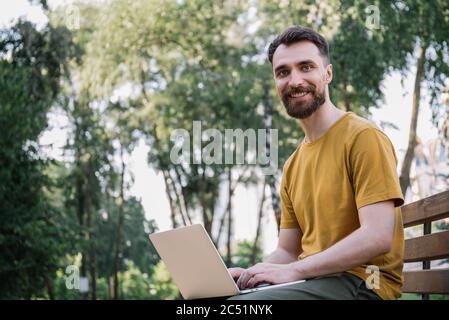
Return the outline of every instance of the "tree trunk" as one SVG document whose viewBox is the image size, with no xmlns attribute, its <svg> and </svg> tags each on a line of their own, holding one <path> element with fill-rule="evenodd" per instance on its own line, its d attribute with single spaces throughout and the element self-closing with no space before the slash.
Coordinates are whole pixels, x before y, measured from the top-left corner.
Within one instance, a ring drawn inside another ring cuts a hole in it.
<svg viewBox="0 0 449 320">
<path fill-rule="evenodd" d="M 106 257 L 107 265 L 108 267 L 106 272 L 107 272 L 106 276 L 108 288 L 108 296 L 109 300 L 113 300 L 114 298 L 113 283 L 113 274 L 114 266 L 113 259 L 115 258 L 112 254 L 108 254 Z M 112 219 L 112 217 L 111 213 L 113 212 L 113 199 L 112 201 L 110 192 L 106 186 L 106 201 L 108 213 L 108 214 Z M 112 236 L 107 240 L 109 240 L 108 247 L 108 252 L 113 253 L 115 240 L 113 236 Z M 110 186 L 111 182 L 109 179 L 108 183 Z M 111 173 L 110 175 L 112 175 L 112 172 Z M 112 171 L 112 167 L 111 170 Z"/>
<path fill-rule="evenodd" d="M 88 161 L 86 165 L 87 169 L 85 173 L 85 200 L 86 222 L 87 232 L 86 236 L 89 247 L 89 257 L 88 261 L 91 278 L 91 284 L 92 282 L 91 291 L 91 296 L 92 300 L 96 300 L 96 271 L 95 247 L 93 239 L 92 224 L 92 204 L 90 183 L 88 173 L 91 172 Z"/>
<path fill-rule="evenodd" d="M 123 236 L 124 214 L 125 214 L 124 209 L 124 179 L 125 169 L 126 169 L 123 157 L 123 146 L 120 147 L 121 171 L 121 176 L 119 206 L 119 219 L 117 231 L 115 259 L 114 266 L 114 299 L 117 300 L 119 295 L 119 283 L 118 274 L 120 267 L 121 256 L 120 258 L 121 251 L 121 244 Z"/>
<path fill-rule="evenodd" d="M 228 203 L 222 215 L 221 216 L 219 227 L 219 230 L 216 237 L 214 241 L 215 245 L 218 245 L 223 231 L 224 223 L 225 225 L 225 220 L 229 211 L 229 206 L 230 204 L 228 200 Z M 233 195 L 237 186 L 242 180 L 243 179 L 246 172 L 246 168 L 245 171 L 240 175 L 235 183 L 232 187 L 231 191 L 231 195 Z"/>
<path fill-rule="evenodd" d="M 184 210 L 184 213 L 189 224 L 192 224 L 192 218 L 190 214 L 189 213 L 189 209 L 186 202 L 185 197 L 186 193 L 185 195 L 184 187 L 182 185 L 181 178 L 181 174 L 179 173 L 178 166 L 174 166 L 174 170 L 176 175 L 176 179 L 179 186 L 180 192 L 179 196 L 181 203 L 181 209 Z"/>
<path fill-rule="evenodd" d="M 344 83 L 344 96 L 343 101 L 344 99 L 343 108 L 344 106 L 344 111 L 348 112 L 352 111 L 350 106 L 349 95 L 349 88 L 348 86 L 346 77 L 345 76 Z"/>
<path fill-rule="evenodd" d="M 53 285 L 50 278 L 48 277 L 47 273 L 44 273 L 43 277 L 47 290 L 48 295 L 50 300 L 54 300 L 55 298 L 54 294 Z"/>
<path fill-rule="evenodd" d="M 172 224 L 172 228 L 177 228 L 178 224 L 176 220 L 176 214 L 174 202 L 171 192 L 170 181 L 169 175 L 167 170 L 163 169 L 161 169 L 163 175 L 165 187 L 166 194 L 169 201 L 170 211 Z M 159 164 L 162 166 L 162 163 Z"/>
<path fill-rule="evenodd" d="M 256 263 L 257 253 L 259 248 L 258 244 L 260 235 L 262 218 L 263 218 L 263 207 L 265 200 L 266 179 L 264 177 L 262 192 L 262 194 L 259 209 L 257 226 L 255 238 L 252 250 L 251 261 L 252 266 Z"/>
<path fill-rule="evenodd" d="M 170 211 L 171 216 L 172 228 L 177 228 L 178 224 L 176 220 L 176 207 L 172 196 L 171 187 L 171 183 L 170 176 L 168 171 L 165 167 L 162 157 L 158 154 L 157 158 L 159 163 L 159 165 L 163 174 L 164 181 L 166 194 L 169 201 Z M 154 147 L 158 149 L 159 147 L 159 139 L 157 134 L 157 130 L 156 126 L 153 126 L 152 131 L 153 137 L 155 141 L 154 146 Z"/>
<path fill-rule="evenodd" d="M 166 170 L 162 169 L 162 171 L 164 179 L 166 193 L 169 201 L 172 225 L 173 229 L 178 227 L 178 223 L 176 219 L 176 207 L 173 200 L 172 193 L 171 180 L 169 175 L 168 170 Z"/>
<path fill-rule="evenodd" d="M 88 237 L 84 229 L 86 222 L 86 217 L 85 194 L 86 196 L 85 184 L 84 169 L 80 160 L 81 153 L 78 149 L 76 152 L 76 165 L 77 169 L 76 186 L 76 194 L 77 202 L 76 207 L 78 218 L 79 225 L 81 226 L 80 238 L 84 240 L 84 239 Z M 85 249 L 84 245 L 82 245 L 81 250 L 81 260 L 80 277 L 87 277 L 87 265 L 88 261 L 87 253 Z M 86 299 L 87 297 L 86 293 L 83 293 L 81 298 Z"/>
<path fill-rule="evenodd" d="M 178 188 L 182 188 L 182 186 L 177 187 L 177 178 L 173 178 L 169 170 L 168 174 L 169 173 L 171 184 L 172 190 L 176 200 L 176 207 L 178 212 L 181 217 L 184 226 L 188 225 L 187 219 L 187 215 L 184 210 L 181 202 L 181 198 L 180 191 L 178 191 Z M 177 177 L 176 172 L 175 173 L 175 177 Z"/>
<path fill-rule="evenodd" d="M 227 262 L 227 266 L 230 267 L 232 263 L 231 241 L 232 235 L 232 197 L 233 193 L 232 186 L 232 170 L 230 166 L 228 169 L 228 219 L 227 226 L 228 224 L 227 243 L 227 256 L 226 260 Z"/>
<path fill-rule="evenodd" d="M 165 186 L 166 188 L 166 192 L 169 202 L 172 225 L 173 228 L 178 228 L 179 224 L 177 220 L 178 214 L 181 214 L 181 217 L 183 221 L 184 225 L 186 225 L 185 219 L 179 211 L 179 205 L 177 207 L 175 201 L 175 197 L 178 203 L 179 203 L 179 199 L 178 201 L 176 191 L 175 189 L 174 182 L 171 176 L 170 177 L 169 169 L 163 169 L 162 171 L 163 173 Z"/>
<path fill-rule="evenodd" d="M 114 298 L 113 282 L 113 278 L 111 276 L 107 276 L 108 293 L 108 296 L 109 300 L 113 300 Z"/>
<path fill-rule="evenodd" d="M 273 108 L 272 98 L 270 94 L 270 85 L 265 80 L 263 83 L 263 91 L 264 121 L 265 129 L 268 131 L 271 127 Z M 278 231 L 279 233 L 281 215 L 279 195 L 276 187 L 276 183 L 274 175 L 268 175 L 266 178 L 270 189 L 272 204 L 275 217 L 277 224 Z M 269 134 L 267 134 L 266 144 L 266 148 L 267 156 L 270 149 L 271 143 Z"/>
<path fill-rule="evenodd" d="M 200 200 L 203 219 L 204 227 L 212 239 L 212 230 L 213 212 L 209 212 L 208 207 L 208 202 L 206 197 L 207 195 L 208 190 L 206 190 L 205 166 L 203 164 L 202 168 L 203 170 L 201 176 L 199 180 L 200 185 L 199 186 L 199 194 Z M 196 169 L 198 174 L 199 174 L 198 170 Z"/>
<path fill-rule="evenodd" d="M 417 64 L 417 69 L 415 79 L 413 97 L 413 103 L 412 116 L 410 126 L 408 146 L 403 162 L 401 170 L 400 179 L 400 184 L 403 195 L 405 196 L 408 188 L 410 184 L 410 170 L 412 162 L 414 158 L 414 152 L 416 145 L 416 131 L 419 111 L 421 92 L 421 83 L 424 77 L 425 72 L 424 68 L 426 51 L 427 49 L 427 44 L 423 44 L 419 51 L 419 56 Z"/>
<path fill-rule="evenodd" d="M 95 240 L 92 232 L 91 234 L 90 241 L 92 242 L 91 245 L 91 253 L 90 262 L 91 270 L 90 268 L 92 283 L 92 295 L 91 299 L 96 301 L 97 297 L 97 294 L 96 289 L 97 291 L 96 272 L 96 252 L 95 243 L 94 245 Z"/>
</svg>

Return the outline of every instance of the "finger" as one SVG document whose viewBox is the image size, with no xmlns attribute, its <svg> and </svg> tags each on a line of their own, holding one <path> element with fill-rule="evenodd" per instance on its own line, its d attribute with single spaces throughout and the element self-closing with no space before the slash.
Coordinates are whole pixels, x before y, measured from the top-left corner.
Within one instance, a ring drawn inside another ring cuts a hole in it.
<svg viewBox="0 0 449 320">
<path fill-rule="evenodd" d="M 232 277 L 235 278 L 239 276 L 238 271 L 239 270 L 233 269 L 228 269 L 229 272 Z"/>
<path fill-rule="evenodd" d="M 252 276 L 249 270 L 247 270 L 241 274 L 237 282 L 238 287 L 241 289 L 247 288 L 246 287 L 247 282 Z"/>
<path fill-rule="evenodd" d="M 255 274 L 251 272 L 252 273 L 246 273 L 244 278 L 242 282 L 243 289 L 244 288 L 248 288 L 248 282 Z"/>
<path fill-rule="evenodd" d="M 245 271 L 241 274 L 237 283 L 240 289 L 244 289 L 247 288 L 247 282 L 255 275 L 263 271 L 263 264 L 261 263 L 259 263 L 254 266 L 248 269 L 244 270 Z"/>
<path fill-rule="evenodd" d="M 244 272 L 238 277 L 240 278 L 238 278 L 236 283 L 239 288 L 242 289 L 242 285 L 240 284 L 242 284 L 242 280 L 244 276 L 245 272 Z"/>
<path fill-rule="evenodd" d="M 232 274 L 231 274 L 235 282 L 236 281 L 237 281 L 241 275 L 244 270 L 234 270 Z"/>
<path fill-rule="evenodd" d="M 269 282 L 268 279 L 268 275 L 263 273 L 259 273 L 253 277 L 248 281 L 248 288 L 253 288 L 258 286 L 264 283 L 271 284 L 270 280 Z"/>
<path fill-rule="evenodd" d="M 241 273 L 245 271 L 246 269 L 238 267 L 233 267 L 235 268 L 228 268 L 229 273 L 233 276 L 239 277 L 241 274 Z"/>
<path fill-rule="evenodd" d="M 247 285 L 248 288 L 253 288 L 264 281 L 264 277 L 263 274 L 258 274 L 252 277 L 252 278 L 248 280 Z"/>
</svg>

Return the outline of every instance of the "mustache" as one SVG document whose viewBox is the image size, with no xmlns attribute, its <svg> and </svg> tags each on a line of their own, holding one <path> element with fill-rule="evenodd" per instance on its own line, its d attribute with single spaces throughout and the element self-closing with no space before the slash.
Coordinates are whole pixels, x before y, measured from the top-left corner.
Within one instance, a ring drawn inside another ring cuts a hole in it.
<svg viewBox="0 0 449 320">
<path fill-rule="evenodd" d="M 286 89 L 283 95 L 288 96 L 299 93 L 311 93 L 315 92 L 315 87 L 313 86 L 308 86 L 304 87 L 297 87 L 293 88 L 291 87 Z"/>
</svg>

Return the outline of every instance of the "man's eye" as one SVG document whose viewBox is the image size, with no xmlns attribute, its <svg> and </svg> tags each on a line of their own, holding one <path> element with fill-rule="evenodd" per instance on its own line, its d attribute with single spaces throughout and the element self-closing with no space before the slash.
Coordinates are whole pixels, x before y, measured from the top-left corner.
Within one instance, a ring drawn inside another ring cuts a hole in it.
<svg viewBox="0 0 449 320">
<path fill-rule="evenodd" d="M 284 77 L 288 75 L 288 71 L 286 70 L 282 70 L 278 72 L 278 76 L 280 77 Z"/>
<path fill-rule="evenodd" d="M 311 70 L 311 66 L 309 65 L 304 65 L 302 68 L 303 71 L 310 71 Z"/>
</svg>

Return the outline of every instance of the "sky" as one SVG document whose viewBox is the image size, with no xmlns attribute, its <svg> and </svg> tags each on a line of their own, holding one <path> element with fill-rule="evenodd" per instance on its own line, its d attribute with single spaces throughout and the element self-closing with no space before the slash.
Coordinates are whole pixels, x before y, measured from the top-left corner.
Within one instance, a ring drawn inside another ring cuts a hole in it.
<svg viewBox="0 0 449 320">
<path fill-rule="evenodd" d="M 387 77 L 384 83 L 385 102 L 381 108 L 372 110 L 372 120 L 379 125 L 381 121 L 387 121 L 396 125 L 400 130 L 388 128 L 384 130 L 391 140 L 397 153 L 400 164 L 407 147 L 409 129 L 412 107 L 412 94 L 414 79 L 413 75 L 416 70 L 413 66 L 404 82 L 404 87 L 401 86 L 401 77 L 398 73 L 394 73 Z M 154 171 L 147 163 L 148 146 L 141 141 L 127 161 L 135 180 L 128 194 L 141 199 L 147 218 L 156 220 L 159 230 L 167 230 L 171 228 L 168 200 L 166 196 L 162 174 Z M 257 223 L 256 219 L 260 194 L 260 187 L 245 188 L 240 186 L 236 190 L 233 202 L 235 221 L 234 235 L 240 240 L 246 239 L 251 241 L 254 237 Z M 48 155 L 57 159 L 63 159 L 62 147 L 66 144 L 67 134 L 66 127 L 69 121 L 61 114 L 53 113 L 49 115 L 49 129 L 41 135 L 40 141 Z M 27 0 L 0 0 L 0 27 L 8 26 L 13 19 L 23 16 L 39 25 L 45 25 L 46 18 L 39 6 L 31 6 Z M 432 114 L 429 105 L 424 98 L 419 115 L 417 133 L 424 143 L 434 139 L 438 137 L 438 131 L 432 123 L 431 118 Z M 262 243 L 265 252 L 271 252 L 276 246 L 276 228 L 274 218 L 270 215 L 265 218 L 263 226 Z M 48 2 L 51 8 L 72 1 L 62 0 L 49 0 Z"/>
</svg>

